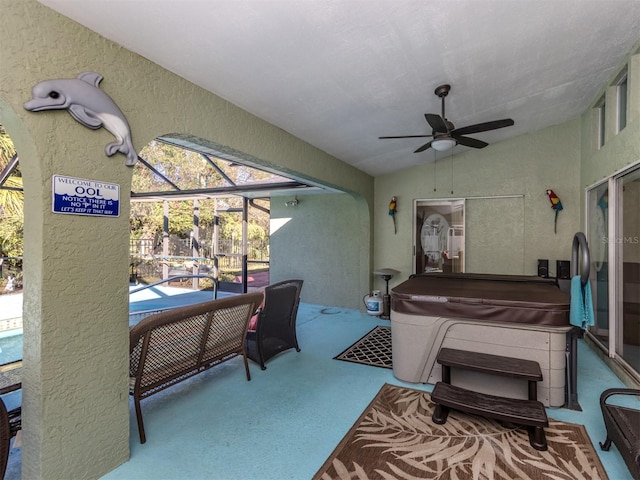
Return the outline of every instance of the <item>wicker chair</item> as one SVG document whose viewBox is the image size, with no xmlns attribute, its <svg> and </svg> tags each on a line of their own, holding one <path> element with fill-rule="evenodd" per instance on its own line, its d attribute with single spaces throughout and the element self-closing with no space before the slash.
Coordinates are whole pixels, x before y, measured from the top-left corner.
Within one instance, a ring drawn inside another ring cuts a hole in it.
<svg viewBox="0 0 640 480">
<path fill-rule="evenodd" d="M 612 441 L 616 445 L 626 464 L 632 476 L 636 480 L 640 480 L 640 410 L 623 406 L 615 405 L 607 402 L 608 398 L 614 395 L 623 395 L 640 396 L 640 390 L 636 389 L 622 388 L 613 388 L 604 391 L 601 395 L 600 400 L 600 404 L 607 433 L 606 439 L 604 443 L 600 442 L 600 447 L 605 451 L 609 450 Z"/>
<path fill-rule="evenodd" d="M 246 334 L 249 321 L 262 299 L 262 295 L 258 293 L 250 293 L 201 303 L 174 309 L 149 316 L 130 329 L 130 394 L 133 396 L 141 443 L 145 443 L 146 439 L 140 405 L 140 401 L 145 398 L 239 355 L 243 357 L 247 380 L 251 379 L 244 347 Z"/>
<path fill-rule="evenodd" d="M 4 401 L 0 397 L 0 479 L 3 479 L 7 469 L 11 438 L 14 437 L 21 428 L 21 407 L 18 407 L 10 411 L 7 411 Z"/>
<path fill-rule="evenodd" d="M 265 362 L 274 356 L 286 350 L 294 348 L 299 352 L 300 350 L 297 339 L 296 330 L 296 320 L 303 280 L 286 280 L 266 287 L 264 293 L 264 305 L 259 311 L 256 329 L 247 331 L 246 346 L 247 356 L 255 362 L 260 364 L 262 370 L 266 369 Z"/>
</svg>

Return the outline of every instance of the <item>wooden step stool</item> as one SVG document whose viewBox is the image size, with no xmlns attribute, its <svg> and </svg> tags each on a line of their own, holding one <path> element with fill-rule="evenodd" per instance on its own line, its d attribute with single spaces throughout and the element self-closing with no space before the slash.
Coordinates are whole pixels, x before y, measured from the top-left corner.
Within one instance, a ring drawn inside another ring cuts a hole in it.
<svg viewBox="0 0 640 480">
<path fill-rule="evenodd" d="M 543 404 L 537 400 L 537 381 L 542 381 L 542 374 L 538 363 L 533 361 L 460 350 L 445 348 L 441 348 L 436 361 L 442 365 L 442 381 L 436 384 L 430 396 L 436 405 L 432 417 L 434 423 L 445 424 L 450 408 L 468 413 L 527 426 L 530 443 L 536 450 L 548 450 L 543 427 L 548 427 L 548 418 Z M 528 394 L 530 399 L 525 400 L 496 396 L 468 390 L 451 384 L 451 368 L 457 368 L 489 374 L 523 379 L 529 382 Z"/>
</svg>

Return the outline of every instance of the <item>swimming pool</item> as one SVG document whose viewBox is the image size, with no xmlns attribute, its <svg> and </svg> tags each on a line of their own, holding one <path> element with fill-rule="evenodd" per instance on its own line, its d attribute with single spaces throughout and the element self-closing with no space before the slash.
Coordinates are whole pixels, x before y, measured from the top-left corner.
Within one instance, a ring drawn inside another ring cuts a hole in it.
<svg viewBox="0 0 640 480">
<path fill-rule="evenodd" d="M 156 286 L 136 292 L 130 294 L 129 309 L 129 326 L 133 326 L 147 316 L 160 311 L 187 305 L 208 301 L 214 299 L 214 292 L 210 290 L 195 291 L 189 288 L 161 286 Z M 23 338 L 23 331 L 21 327 L 22 305 L 22 292 L 9 295 L 0 295 L 0 320 L 7 325 L 15 323 L 20 326 L 19 328 L 8 328 L 0 332 L 0 364 L 11 362 L 22 358 Z M 219 291 L 218 299 L 232 294 Z M 132 285 L 128 288 L 133 292 L 140 287 Z"/>
<path fill-rule="evenodd" d="M 22 358 L 23 338 L 22 329 L 15 329 L 2 332 L 0 332 L 0 364 L 16 361 Z"/>
<path fill-rule="evenodd" d="M 143 318 L 149 315 L 160 311 L 187 305 L 208 301 L 214 299 L 214 292 L 210 290 L 194 290 L 186 288 L 162 286 L 158 285 L 147 288 L 143 290 L 135 291 L 140 287 L 130 286 L 130 292 L 129 309 L 129 325 L 133 326 Z M 218 299 L 229 294 L 219 292 Z"/>
</svg>

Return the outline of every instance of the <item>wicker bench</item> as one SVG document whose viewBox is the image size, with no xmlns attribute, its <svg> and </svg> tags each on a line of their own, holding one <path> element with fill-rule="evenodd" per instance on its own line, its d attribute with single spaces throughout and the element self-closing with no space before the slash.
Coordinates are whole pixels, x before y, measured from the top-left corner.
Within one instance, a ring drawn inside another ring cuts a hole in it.
<svg viewBox="0 0 640 480">
<path fill-rule="evenodd" d="M 261 292 L 234 296 L 178 308 L 152 315 L 144 319 L 130 329 L 130 393 L 133 397 L 141 443 L 145 443 L 146 438 L 140 404 L 141 400 L 232 358 L 239 355 L 243 356 L 247 380 L 251 379 L 245 349 L 245 341 L 248 323 L 263 298 Z"/>
</svg>

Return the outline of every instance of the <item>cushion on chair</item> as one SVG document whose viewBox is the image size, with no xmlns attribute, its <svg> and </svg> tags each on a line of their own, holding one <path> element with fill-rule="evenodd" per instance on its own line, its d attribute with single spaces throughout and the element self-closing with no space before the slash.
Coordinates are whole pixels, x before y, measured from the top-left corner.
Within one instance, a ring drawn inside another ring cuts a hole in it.
<svg viewBox="0 0 640 480">
<path fill-rule="evenodd" d="M 257 329 L 257 325 L 260 312 L 263 309 L 264 305 L 264 296 L 263 294 L 263 299 L 259 306 L 258 305 L 257 313 L 251 317 L 251 318 L 248 325 L 248 331 L 256 331 Z"/>
</svg>

